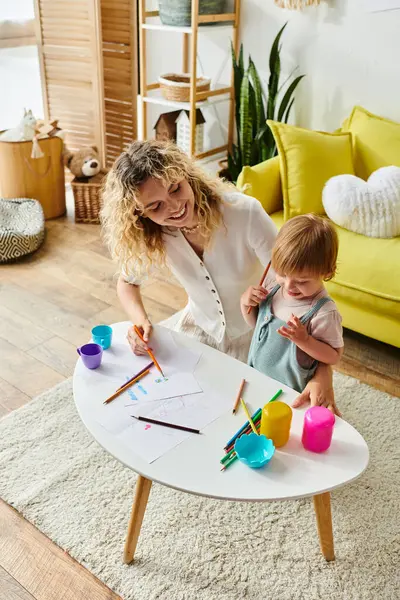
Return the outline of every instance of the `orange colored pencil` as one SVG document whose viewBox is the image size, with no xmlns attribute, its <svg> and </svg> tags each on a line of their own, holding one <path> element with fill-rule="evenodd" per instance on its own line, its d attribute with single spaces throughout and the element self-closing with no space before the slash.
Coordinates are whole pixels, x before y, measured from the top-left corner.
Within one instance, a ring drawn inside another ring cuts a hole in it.
<svg viewBox="0 0 400 600">
<path fill-rule="evenodd" d="M 147 349 L 147 351 L 154 364 L 159 371 L 163 377 L 165 377 L 163 372 L 161 368 L 154 355 L 150 349 Z M 141 340 L 143 342 L 147 345 L 139 329 L 135 324 L 134 327 L 135 332 Z"/>
<path fill-rule="evenodd" d="M 120 388 L 111 396 L 104 401 L 104 405 L 109 403 L 134 384 L 145 376 L 151 371 L 149 370 L 143 372 L 135 378 L 128 382 L 127 384 Z"/>
<path fill-rule="evenodd" d="M 239 404 L 243 389 L 246 382 L 246 380 L 244 379 L 242 379 L 238 393 L 232 412 L 234 414 L 235 414 Z"/>
<path fill-rule="evenodd" d="M 269 262 L 265 269 L 261 279 L 259 283 L 259 286 L 262 286 L 265 279 L 269 271 L 271 264 L 271 262 Z M 250 305 L 247 310 L 247 314 L 250 314 L 252 308 Z"/>
</svg>

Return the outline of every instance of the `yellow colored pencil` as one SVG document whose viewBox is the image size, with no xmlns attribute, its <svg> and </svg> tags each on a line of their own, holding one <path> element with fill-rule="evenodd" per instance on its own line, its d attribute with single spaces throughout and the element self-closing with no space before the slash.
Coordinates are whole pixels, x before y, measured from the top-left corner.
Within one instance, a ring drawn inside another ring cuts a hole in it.
<svg viewBox="0 0 400 600">
<path fill-rule="evenodd" d="M 243 399 L 241 398 L 240 397 L 240 401 L 245 412 L 246 416 L 253 431 L 256 435 L 259 435 L 257 430 L 251 418 L 251 416 L 245 403 Z"/>
</svg>

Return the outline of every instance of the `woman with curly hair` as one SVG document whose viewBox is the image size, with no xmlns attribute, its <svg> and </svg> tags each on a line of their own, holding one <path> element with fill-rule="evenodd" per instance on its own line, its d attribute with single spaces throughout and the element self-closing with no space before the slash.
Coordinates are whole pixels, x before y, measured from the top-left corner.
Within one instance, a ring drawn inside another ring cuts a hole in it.
<svg viewBox="0 0 400 600">
<path fill-rule="evenodd" d="M 131 321 L 140 327 L 146 343 L 151 339 L 152 326 L 141 299 L 140 285 L 153 270 L 166 264 L 188 293 L 188 304 L 173 328 L 243 361 L 247 360 L 252 332 L 241 316 L 240 295 L 251 285 L 259 280 L 265 266 L 270 260 L 272 248 L 277 234 L 275 225 L 257 200 L 240 193 L 232 186 L 205 174 L 190 158 L 174 145 L 151 140 L 134 142 L 118 158 L 107 177 L 103 197 L 102 221 L 104 234 L 113 258 L 117 260 L 120 272 L 117 288 L 119 298 Z M 315 377 L 308 385 L 299 403 L 311 397 L 312 403 L 333 403 L 331 391 L 331 373 L 321 365 Z M 128 333 L 129 342 L 135 354 L 145 354 L 145 346 L 131 328 Z"/>
</svg>

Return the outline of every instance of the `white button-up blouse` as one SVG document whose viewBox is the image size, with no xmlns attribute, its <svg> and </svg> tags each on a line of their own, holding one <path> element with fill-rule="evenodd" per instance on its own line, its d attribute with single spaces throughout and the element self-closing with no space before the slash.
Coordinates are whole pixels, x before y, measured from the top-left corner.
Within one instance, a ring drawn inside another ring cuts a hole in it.
<svg viewBox="0 0 400 600">
<path fill-rule="evenodd" d="M 201 260 L 179 230 L 164 236 L 167 264 L 186 291 L 189 299 L 188 308 L 197 325 L 220 343 L 225 334 L 232 340 L 250 331 L 240 311 L 240 295 L 251 285 L 258 285 L 264 268 L 270 260 L 271 251 L 277 234 L 276 226 L 264 210 L 258 200 L 237 192 L 225 193 L 222 208 L 224 225 L 214 232 L 209 246 L 204 252 Z M 132 273 L 127 273 L 124 278 L 130 283 L 140 285 L 141 281 Z"/>
</svg>

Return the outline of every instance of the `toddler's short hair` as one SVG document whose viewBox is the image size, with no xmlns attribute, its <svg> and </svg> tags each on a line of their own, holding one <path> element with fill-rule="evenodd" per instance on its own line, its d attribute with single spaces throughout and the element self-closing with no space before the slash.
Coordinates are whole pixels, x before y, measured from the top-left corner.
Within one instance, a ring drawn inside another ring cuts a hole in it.
<svg viewBox="0 0 400 600">
<path fill-rule="evenodd" d="M 272 253 L 272 267 L 278 274 L 287 275 L 302 272 L 307 272 L 328 281 L 335 275 L 338 250 L 338 238 L 335 228 L 327 218 L 323 218 L 314 214 L 306 214 L 292 218 L 283 225 L 278 234 Z"/>
</svg>

